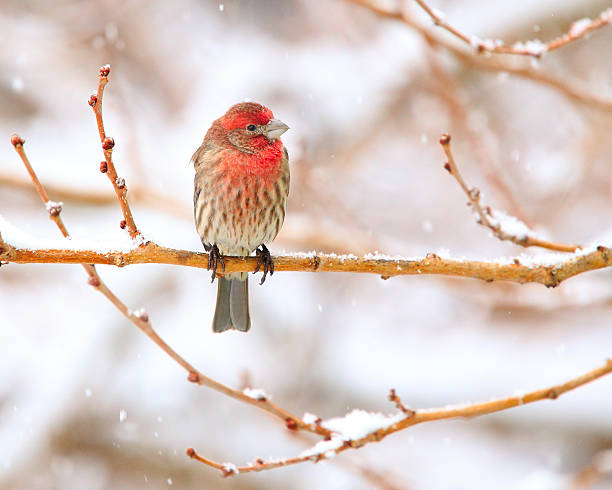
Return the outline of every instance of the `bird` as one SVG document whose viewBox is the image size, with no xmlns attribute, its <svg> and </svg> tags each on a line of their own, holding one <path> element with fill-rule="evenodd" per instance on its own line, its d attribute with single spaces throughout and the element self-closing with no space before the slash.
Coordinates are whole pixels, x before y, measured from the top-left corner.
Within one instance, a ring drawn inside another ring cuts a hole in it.
<svg viewBox="0 0 612 490">
<path fill-rule="evenodd" d="M 259 258 L 254 274 L 263 267 L 263 275 L 260 284 L 264 282 L 268 273 L 272 275 L 274 271 L 274 262 L 266 245 L 276 237 L 284 221 L 290 181 L 290 174 L 288 153 L 280 138 L 290 127 L 275 117 L 271 110 L 261 104 L 253 102 L 241 102 L 230 107 L 224 115 L 214 121 L 205 136 L 202 143 L 192 156 L 195 171 L 194 184 L 194 217 L 197 232 L 205 249 L 209 254 L 208 269 L 212 269 L 212 281 L 217 277 L 218 285 L 216 305 L 212 328 L 213 332 L 222 332 L 232 329 L 247 333 L 251 325 L 248 295 L 248 272 L 241 272 L 217 275 L 217 268 L 219 263 L 225 271 L 224 255 L 249 256 L 254 250 Z"/>
</svg>

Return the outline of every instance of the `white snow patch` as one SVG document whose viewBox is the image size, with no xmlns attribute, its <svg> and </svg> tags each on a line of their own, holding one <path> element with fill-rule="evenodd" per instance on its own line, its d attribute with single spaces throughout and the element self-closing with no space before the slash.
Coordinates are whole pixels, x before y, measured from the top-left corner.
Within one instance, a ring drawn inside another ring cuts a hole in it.
<svg viewBox="0 0 612 490">
<path fill-rule="evenodd" d="M 386 429 L 406 417 L 403 413 L 391 416 L 387 416 L 380 413 L 367 412 L 359 409 L 355 409 L 343 417 L 334 418 L 326 420 L 321 423 L 322 426 L 338 434 L 344 441 L 353 440 L 357 440 L 362 438 L 381 429 Z"/>
<path fill-rule="evenodd" d="M 11 245 L 16 248 L 27 250 L 49 249 L 79 251 L 90 250 L 98 253 L 121 252 L 128 252 L 136 248 L 145 241 L 144 237 L 140 236 L 133 240 L 126 234 L 121 236 L 120 240 L 115 240 L 111 243 L 105 240 L 80 238 L 44 238 L 32 236 L 26 232 L 21 230 L 10 223 L 0 215 L 0 234 L 4 242 Z M 49 201 L 46 205 L 60 204 Z"/>
<path fill-rule="evenodd" d="M 587 29 L 592 23 L 591 19 L 586 17 L 576 21 L 572 23 L 568 32 L 570 37 L 578 37 L 584 34 Z"/>
<path fill-rule="evenodd" d="M 140 308 L 134 311 L 133 310 L 133 315 L 138 318 L 141 319 L 149 318 L 148 317 L 148 315 L 145 309 L 144 308 Z"/>
<path fill-rule="evenodd" d="M 45 203 L 45 204 L 47 211 L 50 212 L 54 209 L 61 211 L 63 206 L 63 202 L 58 202 L 50 200 Z"/>
<path fill-rule="evenodd" d="M 302 419 L 304 422 L 305 423 L 311 425 L 316 423 L 319 418 L 315 415 L 311 413 L 307 412 L 305 413 L 304 414 Z"/>
<path fill-rule="evenodd" d="M 536 40 L 530 40 L 523 42 L 522 41 L 515 43 L 512 47 L 516 50 L 520 51 L 524 51 L 534 56 L 539 56 L 546 52 L 548 48 L 546 44 L 539 40 L 535 39 Z"/>
<path fill-rule="evenodd" d="M 227 462 L 223 463 L 223 471 L 229 474 L 236 474 L 240 473 L 236 465 L 230 462 Z"/>
<path fill-rule="evenodd" d="M 535 233 L 523 222 L 517 218 L 499 210 L 492 210 L 489 218 L 493 226 L 499 226 L 502 233 L 513 236 L 520 240 L 527 238 L 529 236 L 535 237 Z"/>
<path fill-rule="evenodd" d="M 256 389 L 246 388 L 243 390 L 243 394 L 253 399 L 261 401 L 264 401 L 270 398 L 265 392 L 263 389 Z"/>
<path fill-rule="evenodd" d="M 329 457 L 328 454 L 333 452 L 334 454 L 337 449 L 344 445 L 345 440 L 341 437 L 335 435 L 329 440 L 325 441 L 321 441 L 316 444 L 312 447 L 301 452 L 299 457 L 314 457 L 324 455 L 325 459 Z"/>
</svg>

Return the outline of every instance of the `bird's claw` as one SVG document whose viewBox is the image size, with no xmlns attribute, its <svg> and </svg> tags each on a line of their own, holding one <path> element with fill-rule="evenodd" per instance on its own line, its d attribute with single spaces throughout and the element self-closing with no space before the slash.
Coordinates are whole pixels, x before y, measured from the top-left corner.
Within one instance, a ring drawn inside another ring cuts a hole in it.
<svg viewBox="0 0 612 490">
<path fill-rule="evenodd" d="M 266 277 L 268 273 L 272 276 L 274 272 L 274 262 L 269 251 L 266 246 L 262 244 L 260 249 L 256 249 L 256 255 L 258 258 L 258 262 L 256 267 L 253 273 L 258 273 L 263 265 L 263 276 L 260 282 L 261 286 L 265 281 Z"/>
<path fill-rule="evenodd" d="M 209 251 L 208 262 L 207 270 L 212 270 L 211 282 L 213 282 L 215 278 L 218 265 L 220 263 L 222 267 L 223 272 L 225 272 L 225 264 L 222 256 L 216 244 L 213 244 Z"/>
</svg>

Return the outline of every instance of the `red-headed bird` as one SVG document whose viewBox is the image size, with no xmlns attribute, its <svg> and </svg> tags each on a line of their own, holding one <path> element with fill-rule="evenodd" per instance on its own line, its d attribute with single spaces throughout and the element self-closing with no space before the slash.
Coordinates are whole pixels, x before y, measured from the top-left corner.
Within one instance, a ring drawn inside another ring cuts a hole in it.
<svg viewBox="0 0 612 490">
<path fill-rule="evenodd" d="M 224 269 L 223 255 L 247 256 L 256 249 L 260 260 L 255 272 L 263 265 L 264 274 L 261 283 L 265 280 L 267 272 L 273 273 L 273 262 L 265 245 L 276 237 L 284 221 L 286 201 L 289 191 L 290 176 L 287 152 L 279 137 L 290 128 L 281 121 L 274 118 L 273 113 L 267 108 L 257 103 L 246 102 L 234 105 L 220 118 L 214 121 L 192 158 L 196 172 L 194 180 L 194 214 L 197 231 L 209 256 L 208 268 L 213 270 L 213 281 L 220 262 Z M 216 308 L 213 323 L 213 332 L 221 332 L 231 328 L 245 332 L 251 327 L 248 300 L 248 273 L 230 273 L 218 279 L 218 288 Z"/>
</svg>

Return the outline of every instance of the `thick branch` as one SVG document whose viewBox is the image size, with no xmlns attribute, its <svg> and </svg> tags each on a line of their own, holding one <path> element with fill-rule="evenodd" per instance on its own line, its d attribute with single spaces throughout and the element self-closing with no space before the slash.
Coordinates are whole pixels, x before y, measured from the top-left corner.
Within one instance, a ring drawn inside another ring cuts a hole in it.
<svg viewBox="0 0 612 490">
<path fill-rule="evenodd" d="M 546 254 L 542 264 L 537 264 L 537 258 L 521 257 L 502 262 L 467 260 L 441 257 L 433 253 L 421 258 L 393 258 L 384 256 L 368 255 L 361 257 L 319 253 L 281 256 L 274 257 L 275 271 L 328 272 L 346 272 L 376 274 L 386 278 L 403 275 L 422 275 L 427 274 L 473 278 L 488 281 L 508 281 L 520 283 L 539 283 L 553 288 L 564 280 L 585 272 L 612 266 L 612 251 L 604 245 L 596 248 L 583 249 L 572 255 L 554 257 L 559 260 L 551 264 L 551 256 Z M 70 264 L 87 263 L 113 265 L 120 267 L 133 264 L 166 264 L 207 269 L 208 265 L 208 254 L 164 247 L 150 242 L 127 251 L 72 250 L 64 249 L 23 249 L 12 247 L 5 233 L 5 250 L 0 256 L 1 261 L 20 263 L 59 263 Z M 225 257 L 225 273 L 254 270 L 259 260 L 255 257 Z"/>
</svg>

